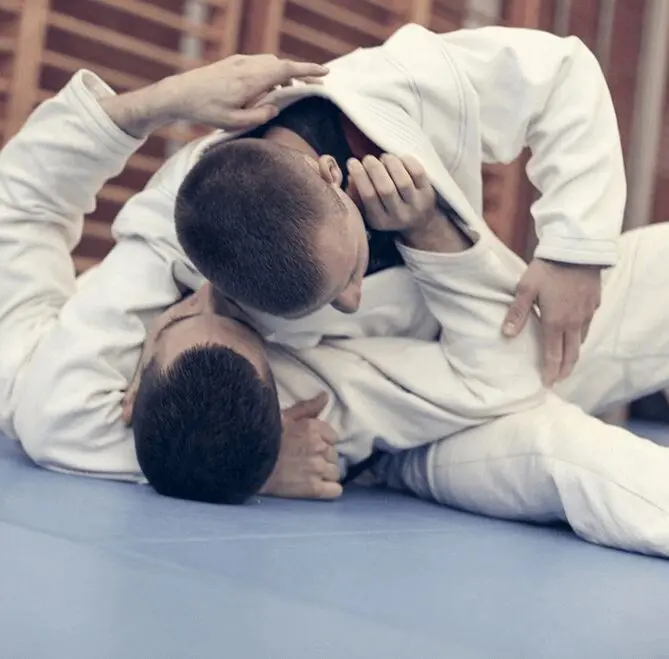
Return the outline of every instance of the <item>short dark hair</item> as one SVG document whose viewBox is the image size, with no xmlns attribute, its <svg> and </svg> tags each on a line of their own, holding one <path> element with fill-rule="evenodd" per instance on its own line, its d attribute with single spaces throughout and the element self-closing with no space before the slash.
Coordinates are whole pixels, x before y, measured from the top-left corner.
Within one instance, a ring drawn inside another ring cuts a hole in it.
<svg viewBox="0 0 669 659">
<path fill-rule="evenodd" d="M 175 213 L 177 236 L 187 255 L 206 278 L 231 297 L 258 310 L 277 315 L 292 315 L 315 305 L 322 295 L 324 275 L 321 263 L 314 253 L 315 234 L 320 226 L 328 202 L 340 202 L 336 196 L 295 152 L 270 142 L 254 139 L 241 139 L 216 145 L 206 152 L 187 175 L 178 192 Z"/>
<path fill-rule="evenodd" d="M 213 503 L 239 504 L 258 492 L 267 480 L 277 461 L 282 429 L 280 409 L 273 381 L 263 383 L 254 367 L 244 358 L 232 350 L 222 346 L 203 345 L 192 348 L 182 354 L 164 371 L 153 361 L 145 368 L 134 406 L 132 423 L 138 460 L 145 477 L 158 493 L 171 497 Z"/>
</svg>

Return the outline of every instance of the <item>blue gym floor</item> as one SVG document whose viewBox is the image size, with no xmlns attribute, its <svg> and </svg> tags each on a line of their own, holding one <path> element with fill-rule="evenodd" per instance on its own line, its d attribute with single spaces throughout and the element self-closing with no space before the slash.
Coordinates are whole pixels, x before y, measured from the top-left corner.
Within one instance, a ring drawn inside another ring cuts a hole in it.
<svg viewBox="0 0 669 659">
<path fill-rule="evenodd" d="M 669 657 L 669 562 L 590 546 L 562 528 L 542 528 L 474 517 L 397 494 L 352 488 L 337 504 L 264 500 L 239 508 L 218 507 L 164 499 L 143 487 L 54 474 L 33 467 L 14 443 L 0 438 L 0 657 L 4 659 L 355 659 L 467 659 L 471 658 L 502 659 L 651 659 Z M 669 429 L 644 426 L 643 434 L 669 437 Z"/>
</svg>

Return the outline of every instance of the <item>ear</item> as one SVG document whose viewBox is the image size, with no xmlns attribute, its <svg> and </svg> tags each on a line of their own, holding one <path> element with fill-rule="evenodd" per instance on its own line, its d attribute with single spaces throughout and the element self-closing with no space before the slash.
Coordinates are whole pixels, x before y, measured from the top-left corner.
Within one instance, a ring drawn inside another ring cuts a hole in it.
<svg viewBox="0 0 669 659">
<path fill-rule="evenodd" d="M 329 184 L 337 187 L 341 187 L 343 180 L 343 174 L 337 163 L 336 159 L 330 155 L 324 155 L 319 157 L 318 161 L 319 173 L 322 179 Z"/>
</svg>

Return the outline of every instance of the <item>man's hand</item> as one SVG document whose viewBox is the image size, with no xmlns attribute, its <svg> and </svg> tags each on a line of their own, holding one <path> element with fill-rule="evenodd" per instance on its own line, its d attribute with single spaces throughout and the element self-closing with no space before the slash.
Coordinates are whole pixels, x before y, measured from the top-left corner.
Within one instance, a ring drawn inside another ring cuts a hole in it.
<svg viewBox="0 0 669 659">
<path fill-rule="evenodd" d="M 471 246 L 471 242 L 438 207 L 436 194 L 423 167 L 415 158 L 408 156 L 401 158 L 384 153 L 379 159 L 367 155 L 361 162 L 352 158 L 348 164 L 350 185 L 348 191 L 364 208 L 366 220 L 371 227 L 380 231 L 396 231 L 408 246 L 418 250 L 445 253 L 462 251 Z"/>
<path fill-rule="evenodd" d="M 541 315 L 542 345 L 542 378 L 545 386 L 549 387 L 569 376 L 578 360 L 581 343 L 585 340 L 594 314 L 600 303 L 601 295 L 601 268 L 594 266 L 580 266 L 533 259 L 516 288 L 516 297 L 507 314 L 502 330 L 506 336 L 515 337 L 521 332 L 537 303 Z"/>
<path fill-rule="evenodd" d="M 337 439 L 335 432 L 329 424 L 318 419 L 328 400 L 327 393 L 322 393 L 309 400 L 300 402 L 283 412 L 283 433 L 278 461 L 271 475 L 260 493 L 276 497 L 310 499 L 336 499 L 342 494 L 343 489 L 339 482 L 340 476 L 337 451 L 334 446 Z"/>
<path fill-rule="evenodd" d="M 168 123 L 181 120 L 231 130 L 251 128 L 269 121 L 278 113 L 277 107 L 265 104 L 266 95 L 276 87 L 290 84 L 294 80 L 307 80 L 327 74 L 327 69 L 319 64 L 297 62 L 278 58 L 273 55 L 235 55 L 197 69 L 174 75 L 143 89 L 103 99 L 100 103 L 112 119 L 122 130 L 141 139 L 161 126 Z"/>
<path fill-rule="evenodd" d="M 371 227 L 380 231 L 393 231 L 402 232 L 421 227 L 432 221 L 438 212 L 436 194 L 423 168 L 415 158 L 408 156 L 401 158 L 388 154 L 384 154 L 378 159 L 373 156 L 367 156 L 361 161 L 354 159 L 349 161 L 348 166 L 352 195 L 357 196 L 364 207 L 366 220 Z"/>
</svg>

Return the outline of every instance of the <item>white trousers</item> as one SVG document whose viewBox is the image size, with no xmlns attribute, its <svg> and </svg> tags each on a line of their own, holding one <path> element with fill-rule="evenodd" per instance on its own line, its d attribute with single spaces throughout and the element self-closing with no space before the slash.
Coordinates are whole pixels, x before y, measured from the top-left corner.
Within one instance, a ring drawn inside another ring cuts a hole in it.
<svg viewBox="0 0 669 659">
<path fill-rule="evenodd" d="M 559 385 L 544 405 L 498 419 L 426 446 L 383 458 L 376 471 L 382 483 L 449 506 L 489 516 L 536 522 L 566 521 L 578 535 L 591 542 L 637 552 L 669 556 L 669 451 L 624 429 L 609 425 L 589 415 L 669 385 L 669 225 L 662 224 L 636 230 L 622 237 L 619 264 L 606 273 L 602 304 L 596 315 L 576 369 L 567 381 Z"/>
</svg>

